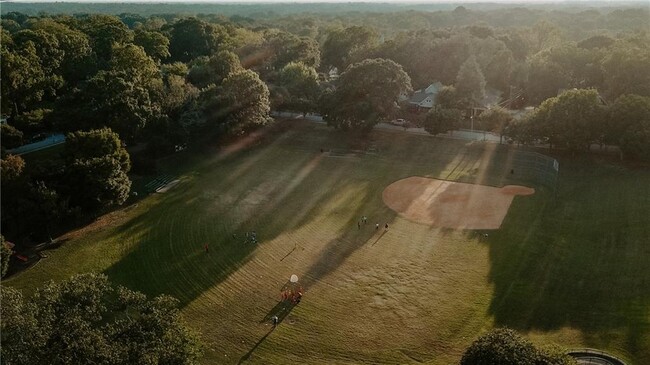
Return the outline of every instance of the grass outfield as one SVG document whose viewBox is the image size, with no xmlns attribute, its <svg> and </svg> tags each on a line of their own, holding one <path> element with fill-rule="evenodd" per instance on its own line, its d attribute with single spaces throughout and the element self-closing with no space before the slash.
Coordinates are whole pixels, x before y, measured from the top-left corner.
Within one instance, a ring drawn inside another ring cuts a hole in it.
<svg viewBox="0 0 650 365">
<path fill-rule="evenodd" d="M 181 176 L 181 183 L 165 194 L 154 194 L 129 207 L 105 216 L 94 224 L 67 235 L 66 243 L 33 268 L 3 283 L 29 291 L 47 279 L 61 280 L 75 273 L 91 271 L 106 272 L 113 281 L 152 295 L 166 292 L 181 300 L 186 321 L 201 332 L 205 347 L 204 363 L 325 363 L 332 364 L 457 363 L 464 349 L 482 332 L 504 324 L 521 331 L 538 344 L 600 348 L 636 364 L 650 364 L 650 172 L 590 161 L 561 161 L 561 184 L 556 199 L 551 191 L 539 187 L 535 195 L 515 198 L 501 229 L 484 238 L 472 232 L 433 228 L 405 220 L 388 209 L 380 198 L 385 185 L 412 175 L 493 185 L 524 184 L 508 175 L 507 154 L 488 145 L 385 132 L 373 132 L 371 145 L 380 151 L 377 155 L 348 156 L 343 151 L 360 147 L 340 134 L 318 125 L 295 125 L 289 132 L 265 137 L 262 144 L 250 146 L 245 142 L 216 156 L 201 156 L 191 161 L 172 161 L 168 172 Z M 292 273 L 300 276 L 306 290 L 302 303 L 293 309 L 274 332 L 265 321 L 279 302 L 279 289 Z M 259 245 L 243 244 L 244 231 L 257 230 Z M 390 223 L 390 231 L 374 230 L 374 223 Z M 356 223 L 363 214 L 370 219 L 359 231 Z M 334 156 L 321 155 L 319 148 L 336 149 Z M 208 255 L 201 248 L 206 241 L 211 247 Z"/>
</svg>

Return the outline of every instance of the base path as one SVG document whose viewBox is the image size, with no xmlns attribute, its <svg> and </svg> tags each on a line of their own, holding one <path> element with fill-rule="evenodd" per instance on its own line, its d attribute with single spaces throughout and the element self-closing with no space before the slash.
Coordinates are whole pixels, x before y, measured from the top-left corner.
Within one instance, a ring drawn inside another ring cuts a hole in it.
<svg viewBox="0 0 650 365">
<path fill-rule="evenodd" d="M 498 229 L 506 215 L 514 196 L 534 194 L 534 189 L 522 186 L 510 185 L 500 188 L 419 177 L 411 177 L 394 182 L 383 191 L 383 199 L 386 205 L 407 219 L 432 226 L 457 229 Z"/>
</svg>

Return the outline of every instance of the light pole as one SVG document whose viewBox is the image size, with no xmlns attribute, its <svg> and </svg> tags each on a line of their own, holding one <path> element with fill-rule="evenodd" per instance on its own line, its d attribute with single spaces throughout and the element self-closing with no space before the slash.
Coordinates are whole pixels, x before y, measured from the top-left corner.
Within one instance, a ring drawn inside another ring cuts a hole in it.
<svg viewBox="0 0 650 365">
<path fill-rule="evenodd" d="M 471 126 L 471 130 L 473 133 L 474 128 L 473 127 L 473 115 L 470 116 Z"/>
</svg>

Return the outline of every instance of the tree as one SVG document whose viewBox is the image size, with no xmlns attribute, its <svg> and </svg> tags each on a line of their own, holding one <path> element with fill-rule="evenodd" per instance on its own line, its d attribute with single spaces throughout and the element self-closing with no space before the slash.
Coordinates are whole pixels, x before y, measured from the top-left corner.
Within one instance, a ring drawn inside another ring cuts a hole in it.
<svg viewBox="0 0 650 365">
<path fill-rule="evenodd" d="M 208 23 L 193 17 L 182 19 L 173 24 L 170 33 L 170 40 L 169 51 L 171 55 L 171 59 L 175 61 L 188 62 L 200 56 L 210 56 L 218 51 L 223 49 L 228 50 L 232 48 L 232 38 L 223 26 Z"/>
<path fill-rule="evenodd" d="M 198 337 L 185 323 L 180 315 L 177 299 L 164 295 L 149 299 L 144 294 L 111 284 L 104 274 L 85 274 L 76 276 L 57 284 L 51 282 L 36 291 L 32 297 L 25 299 L 18 290 L 3 285 L 1 314 L 2 358 L 8 364 L 188 364 L 196 364 L 201 352 Z"/>
<path fill-rule="evenodd" d="M 233 52 L 225 50 L 221 50 L 208 59 L 197 59 L 189 72 L 188 78 L 191 83 L 199 88 L 203 88 L 211 84 L 220 85 L 224 79 L 231 74 L 239 72 L 243 70 L 238 56 Z"/>
<path fill-rule="evenodd" d="M 107 128 L 99 130 L 92 130 L 88 132 L 74 132 L 67 135 L 63 156 L 65 163 L 65 181 L 71 206 L 77 206 L 89 213 L 95 213 L 115 205 L 121 205 L 128 198 L 131 182 L 127 175 L 130 168 L 130 159 L 117 134 Z"/>
<path fill-rule="evenodd" d="M 573 365 L 577 364 L 575 360 L 569 356 L 561 353 L 538 350 L 531 342 L 525 339 L 512 330 L 504 328 L 500 328 L 491 331 L 483 335 L 473 342 L 471 346 L 464 353 L 460 363 L 462 365 L 476 365 L 483 364 L 490 365 L 494 364 L 505 365 L 536 364 L 537 365 Z"/>
<path fill-rule="evenodd" d="M 463 109 L 468 106 L 467 100 L 461 97 L 454 86 L 443 86 L 435 96 L 435 104 L 440 107 L 444 109 Z"/>
<path fill-rule="evenodd" d="M 393 116 L 397 110 L 400 94 L 409 93 L 412 89 L 410 79 L 401 66 L 390 60 L 380 59 L 368 59 L 351 66 L 342 74 L 333 93 L 327 95 L 322 106 L 322 113 L 328 124 L 338 129 L 351 130 L 362 132 L 368 132 L 379 122 Z"/>
<path fill-rule="evenodd" d="M 535 55 L 530 62 L 529 81 L 526 86 L 528 97 L 533 103 L 539 103 L 548 98 L 556 96 L 561 89 L 578 88 L 600 88 L 603 81 L 603 75 L 600 69 L 598 52 L 577 47 L 572 44 L 562 44 L 542 51 Z"/>
<path fill-rule="evenodd" d="M 343 71 L 350 64 L 360 59 L 362 55 L 373 47 L 378 43 L 378 36 L 376 32 L 368 27 L 360 26 L 353 26 L 342 29 L 337 29 L 330 31 L 325 42 L 322 47 L 323 51 L 322 60 L 323 65 L 329 67 L 336 67 L 339 71 Z"/>
<path fill-rule="evenodd" d="M 2 114 L 7 114 L 16 115 L 27 109 L 34 103 L 40 101 L 44 94 L 44 88 L 46 76 L 40 62 L 35 46 L 33 42 L 26 42 L 19 48 L 13 47 L 12 41 L 6 32 L 2 31 L 2 43 L 0 46 L 0 72 L 3 78 L 0 78 L 1 92 L 1 110 Z"/>
<path fill-rule="evenodd" d="M 114 44 L 126 44 L 133 41 L 133 33 L 120 19 L 115 16 L 109 15 L 92 15 L 81 22 L 80 27 L 83 32 L 89 36 L 92 49 L 97 56 L 101 68 L 103 68 L 111 57 Z"/>
<path fill-rule="evenodd" d="M 599 141 L 602 127 L 605 121 L 605 110 L 597 91 L 592 89 L 576 89 L 566 91 L 559 96 L 545 100 L 531 117 L 531 122 L 537 125 L 535 129 L 538 138 L 546 138 L 552 146 L 566 147 L 572 150 L 588 149 L 591 143 Z"/>
<path fill-rule="evenodd" d="M 108 64 L 109 69 L 100 71 L 83 85 L 81 89 L 58 100 L 52 118 L 60 129 L 71 131 L 82 129 L 109 127 L 118 132 L 121 138 L 128 141 L 135 140 L 148 123 L 161 116 L 161 104 L 162 94 L 164 89 L 160 72 L 154 61 L 144 52 L 143 48 L 132 44 L 121 45 L 117 44 L 113 47 L 111 59 Z"/>
<path fill-rule="evenodd" d="M 7 124 L 0 124 L 0 134 L 1 144 L 3 148 L 10 149 L 23 145 L 23 133 L 19 130 L 12 126 Z"/>
<path fill-rule="evenodd" d="M 280 72 L 279 79 L 279 85 L 286 90 L 289 97 L 281 107 L 305 113 L 309 112 L 315 109 L 317 99 L 319 90 L 318 80 L 318 76 L 314 68 L 305 65 L 301 63 L 292 63 L 287 64 Z"/>
<path fill-rule="evenodd" d="M 73 29 L 66 25 L 48 18 L 42 18 L 32 24 L 31 28 L 37 30 L 41 30 L 53 36 L 57 39 L 59 48 L 63 53 L 63 57 L 60 63 L 60 72 L 68 87 L 73 87 L 80 81 L 86 79 L 88 75 L 92 74 L 95 68 L 95 61 L 92 56 L 92 50 L 89 37 L 85 34 L 77 29 Z"/>
<path fill-rule="evenodd" d="M 25 167 L 25 163 L 22 157 L 15 155 L 9 154 L 4 158 L 0 160 L 1 174 L 4 183 L 15 180 L 21 175 Z"/>
<path fill-rule="evenodd" d="M 448 132 L 456 128 L 461 116 L 461 112 L 456 109 L 446 109 L 438 107 L 431 109 L 426 115 L 424 125 L 425 130 L 430 134 L 435 135 Z"/>
<path fill-rule="evenodd" d="M 623 134 L 620 141 L 620 148 L 626 156 L 646 161 L 650 161 L 650 119 L 644 119 L 630 126 Z"/>
<path fill-rule="evenodd" d="M 218 132 L 241 134 L 253 126 L 266 124 L 269 119 L 270 105 L 268 88 L 255 72 L 247 70 L 229 75 L 224 79 L 220 87 L 214 87 L 203 92 L 202 97 L 202 112 L 209 127 L 218 126 Z"/>
<path fill-rule="evenodd" d="M 485 88 L 486 82 L 479 65 L 474 56 L 470 56 L 461 66 L 457 76 L 455 86 L 458 93 L 461 97 L 476 101 L 481 101 L 485 96 Z"/>
<path fill-rule="evenodd" d="M 609 106 L 606 121 L 606 125 L 604 133 L 607 137 L 604 143 L 619 144 L 624 133 L 630 128 L 639 130 L 640 124 L 645 120 L 650 120 L 650 97 L 646 97 L 632 94 L 627 94 L 619 97 Z"/>
<path fill-rule="evenodd" d="M 38 30 L 22 30 L 13 35 L 13 40 L 17 47 L 21 47 L 29 42 L 34 45 L 39 62 L 44 74 L 44 79 L 42 85 L 47 91 L 49 95 L 55 95 L 57 90 L 63 86 L 63 78 L 61 75 L 61 66 L 64 56 L 64 52 L 61 48 L 57 38 L 53 35 L 44 30 L 36 29 Z"/>
<path fill-rule="evenodd" d="M 309 67 L 318 68 L 321 56 L 318 44 L 314 39 L 306 37 L 299 37 L 290 33 L 289 32 L 270 32 L 266 37 L 266 42 L 261 46 L 269 51 L 269 59 L 265 62 L 270 65 L 271 69 L 278 70 L 291 62 L 299 62 L 304 64 Z"/>
<path fill-rule="evenodd" d="M 5 241 L 4 236 L 0 235 L 0 259 L 1 263 L 0 270 L 0 277 L 4 277 L 8 271 L 10 258 L 13 252 L 7 245 Z"/>
<path fill-rule="evenodd" d="M 479 116 L 478 120 L 483 130 L 491 131 L 499 134 L 502 140 L 504 132 L 512 120 L 512 116 L 506 109 L 496 106 L 498 107 L 493 107 L 485 111 Z"/>
<path fill-rule="evenodd" d="M 614 98 L 626 94 L 635 94 L 643 96 L 650 96 L 650 50 L 647 46 L 641 47 L 623 43 L 619 45 L 614 45 L 612 51 L 607 54 L 602 63 L 603 73 L 605 77 L 604 83 L 609 97 Z"/>
<path fill-rule="evenodd" d="M 167 58 L 170 57 L 169 47 L 170 43 L 169 39 L 163 34 L 157 31 L 150 31 L 142 29 L 136 29 L 134 35 L 134 44 L 142 47 L 148 56 L 158 63 Z"/>
</svg>

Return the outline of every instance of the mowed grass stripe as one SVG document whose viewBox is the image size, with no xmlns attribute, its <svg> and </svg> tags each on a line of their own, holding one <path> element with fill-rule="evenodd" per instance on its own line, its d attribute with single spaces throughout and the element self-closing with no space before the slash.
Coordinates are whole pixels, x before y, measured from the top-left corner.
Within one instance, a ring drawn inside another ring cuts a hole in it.
<svg viewBox="0 0 650 365">
<path fill-rule="evenodd" d="M 362 150 L 365 144 L 319 126 L 297 124 L 281 135 L 265 135 L 266 143 L 251 148 L 251 139 L 214 156 L 189 156 L 189 162 L 170 161 L 167 174 L 181 177 L 182 183 L 166 194 L 155 194 L 126 209 L 104 217 L 101 222 L 70 235 L 70 240 L 36 267 L 4 283 L 29 290 L 45 279 L 61 280 L 76 272 L 104 271 L 116 282 L 152 295 L 167 293 L 180 298 L 186 320 L 201 332 L 206 348 L 205 364 L 233 364 L 244 358 L 248 364 L 290 363 L 365 364 L 419 363 L 446 364 L 458 362 L 465 347 L 480 333 L 500 324 L 521 330 L 538 343 L 602 348 L 641 365 L 650 361 L 648 243 L 650 220 L 650 173 L 588 160 L 563 160 L 559 194 L 538 186 L 536 195 L 516 198 L 500 230 L 492 231 L 487 239 L 472 232 L 435 229 L 405 220 L 387 208 L 381 200 L 381 192 L 390 183 L 409 176 L 423 176 L 498 186 L 518 182 L 509 172 L 507 152 L 489 145 L 393 133 L 374 132 L 369 137 L 380 153 L 352 158 L 329 158 L 319 149 Z M 306 291 L 302 303 L 294 308 L 274 332 L 263 320 L 278 303 L 280 288 L 293 272 L 302 278 Z M 256 230 L 260 244 L 244 244 L 244 232 Z M 389 232 L 375 231 L 374 224 L 390 223 Z M 365 214 L 369 223 L 358 230 L 357 222 Z M 209 243 L 210 254 L 203 252 L 203 243 Z"/>
</svg>

